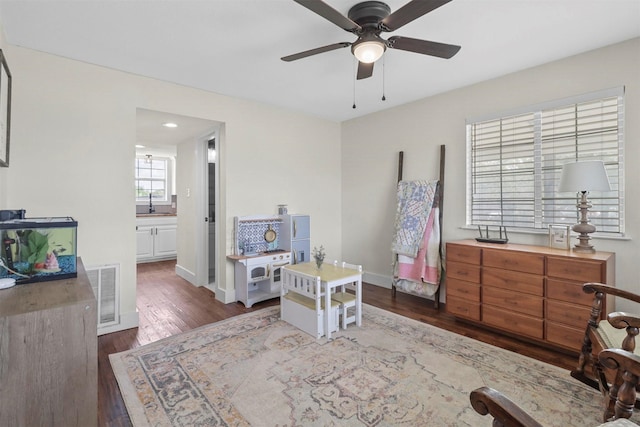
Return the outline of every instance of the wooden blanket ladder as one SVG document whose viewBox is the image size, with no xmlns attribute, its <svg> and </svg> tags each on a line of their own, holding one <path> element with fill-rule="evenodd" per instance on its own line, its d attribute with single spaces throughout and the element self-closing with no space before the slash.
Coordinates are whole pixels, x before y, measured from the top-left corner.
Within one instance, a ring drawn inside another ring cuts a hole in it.
<svg viewBox="0 0 640 427">
<path fill-rule="evenodd" d="M 439 188 L 436 201 L 434 202 L 439 208 L 439 222 L 440 240 L 439 251 L 441 260 L 444 260 L 443 245 L 443 209 L 445 173 L 445 151 L 446 153 L 445 145 L 440 145 L 439 174 Z M 398 172 L 397 183 L 403 180 L 403 164 L 404 152 L 400 150 L 398 160 Z M 438 288 L 434 296 L 434 308 L 439 309 L 440 295 L 440 282 Z M 396 293 L 395 276 L 392 285 L 392 294 L 395 298 Z M 441 270 L 440 279 L 441 283 L 444 271 L 443 273 Z"/>
</svg>

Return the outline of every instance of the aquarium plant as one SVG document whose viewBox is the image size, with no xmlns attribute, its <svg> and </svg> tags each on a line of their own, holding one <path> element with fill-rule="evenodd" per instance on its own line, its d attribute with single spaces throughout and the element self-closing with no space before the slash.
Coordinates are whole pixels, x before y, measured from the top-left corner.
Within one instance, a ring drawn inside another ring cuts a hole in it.
<svg viewBox="0 0 640 427">
<path fill-rule="evenodd" d="M 21 233 L 21 242 L 22 240 L 20 257 L 22 261 L 28 263 L 28 271 L 31 273 L 38 264 L 44 264 L 47 254 L 49 246 L 47 235 L 42 234 L 34 230 L 27 230 Z"/>
</svg>

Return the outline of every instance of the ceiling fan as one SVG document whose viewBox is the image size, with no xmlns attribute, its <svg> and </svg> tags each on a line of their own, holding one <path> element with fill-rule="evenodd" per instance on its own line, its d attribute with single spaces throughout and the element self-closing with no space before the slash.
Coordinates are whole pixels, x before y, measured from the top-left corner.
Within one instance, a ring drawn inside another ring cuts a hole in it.
<svg viewBox="0 0 640 427">
<path fill-rule="evenodd" d="M 367 1 L 356 4 L 349 10 L 347 18 L 322 0 L 293 0 L 296 2 L 345 30 L 354 34 L 359 38 L 354 42 L 340 42 L 286 56 L 280 59 L 287 62 L 350 46 L 353 54 L 359 61 L 357 73 L 357 79 L 364 79 L 372 76 L 374 64 L 384 53 L 387 48 L 408 51 L 448 59 L 452 57 L 460 50 L 461 46 L 446 44 L 400 36 L 393 36 L 385 40 L 379 35 L 383 32 L 392 32 L 452 0 L 412 0 L 399 9 L 392 13 L 388 5 L 380 1 Z"/>
</svg>

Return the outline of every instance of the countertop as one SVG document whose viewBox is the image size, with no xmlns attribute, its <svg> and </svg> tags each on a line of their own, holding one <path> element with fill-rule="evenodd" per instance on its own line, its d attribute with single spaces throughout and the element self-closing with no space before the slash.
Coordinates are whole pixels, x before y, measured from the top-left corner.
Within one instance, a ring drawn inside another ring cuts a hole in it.
<svg viewBox="0 0 640 427">
<path fill-rule="evenodd" d="M 268 253 L 262 252 L 249 255 L 227 255 L 227 259 L 234 261 L 240 261 L 254 258 L 261 257 L 271 256 L 278 257 L 281 255 L 291 254 L 291 252 L 289 251 L 284 250 L 279 252 L 274 252 Z"/>
<path fill-rule="evenodd" d="M 145 218 L 148 217 L 163 217 L 172 216 L 174 217 L 178 215 L 174 213 L 143 213 L 141 214 L 136 214 L 136 217 L 140 218 L 141 217 Z"/>
</svg>

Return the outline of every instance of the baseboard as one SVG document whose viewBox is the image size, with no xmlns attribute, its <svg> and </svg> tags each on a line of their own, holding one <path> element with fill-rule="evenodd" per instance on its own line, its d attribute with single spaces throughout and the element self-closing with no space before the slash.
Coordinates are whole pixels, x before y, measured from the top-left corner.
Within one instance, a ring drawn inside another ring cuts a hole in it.
<svg viewBox="0 0 640 427">
<path fill-rule="evenodd" d="M 161 261 L 171 260 L 175 260 L 177 256 L 173 255 L 168 255 L 170 256 L 163 256 L 155 257 L 151 258 L 137 259 L 136 263 L 138 264 L 145 263 L 149 263 Z"/>
<path fill-rule="evenodd" d="M 97 333 L 98 336 L 106 334 L 120 331 L 128 329 L 135 328 L 139 326 L 139 314 L 136 308 L 135 312 L 126 313 L 119 316 L 119 321 L 117 324 L 101 327 L 98 328 Z"/>
<path fill-rule="evenodd" d="M 220 301 L 225 304 L 233 303 L 236 302 L 235 293 L 235 288 L 229 292 L 216 286 L 215 284 L 210 284 L 205 286 L 213 292 L 214 292 L 216 300 Z"/>
<path fill-rule="evenodd" d="M 390 276 L 381 275 L 377 274 L 364 272 L 363 275 L 363 282 L 374 285 L 389 289 L 392 289 L 393 278 Z M 443 304 L 445 303 L 445 292 L 441 291 L 440 296 L 439 302 Z M 434 297 L 428 297 L 418 296 L 433 301 Z M 442 284 L 441 286 L 440 284 L 441 290 L 444 289 Z M 399 292 L 403 292 L 400 289 Z"/>
<path fill-rule="evenodd" d="M 196 284 L 196 274 L 178 264 L 176 264 L 175 269 L 176 274 L 180 277 L 188 281 L 192 284 Z"/>
<path fill-rule="evenodd" d="M 371 284 L 385 288 L 390 289 L 392 288 L 392 277 L 388 276 L 371 273 L 363 272 L 363 281 L 367 283 Z"/>
</svg>

